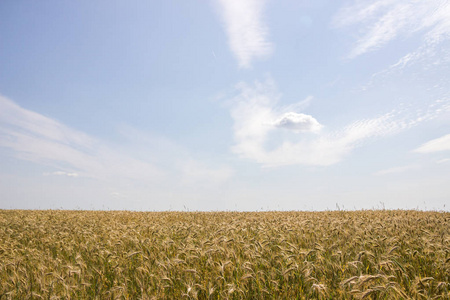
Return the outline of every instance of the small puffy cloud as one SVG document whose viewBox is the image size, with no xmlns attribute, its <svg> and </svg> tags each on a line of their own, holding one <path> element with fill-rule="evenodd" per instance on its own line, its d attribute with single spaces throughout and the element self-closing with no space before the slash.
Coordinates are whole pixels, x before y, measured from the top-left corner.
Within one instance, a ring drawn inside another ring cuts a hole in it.
<svg viewBox="0 0 450 300">
<path fill-rule="evenodd" d="M 318 132 L 323 127 L 314 117 L 305 114 L 292 112 L 289 112 L 284 114 L 277 120 L 273 124 L 275 127 L 289 129 L 287 130 L 292 130 L 298 132 Z"/>
<path fill-rule="evenodd" d="M 370 118 L 356 120 L 341 128 L 320 130 L 323 126 L 312 116 L 292 111 L 297 105 L 283 106 L 279 104 L 280 97 L 273 82 L 269 79 L 266 83 L 256 82 L 252 85 L 241 83 L 237 86 L 237 94 L 231 101 L 230 113 L 234 123 L 234 144 L 231 150 L 241 158 L 248 159 L 267 167 L 273 167 L 287 165 L 308 165 L 327 166 L 340 162 L 355 149 L 371 139 L 389 136 L 416 126 L 422 122 L 432 119 L 441 113 L 448 110 L 445 102 L 435 103 L 423 112 L 412 115 L 410 111 L 402 110 L 394 110 L 385 114 Z M 279 127 L 299 132 L 313 132 L 317 135 L 302 134 L 285 136 L 280 134 Z"/>
<path fill-rule="evenodd" d="M 421 153 L 430 153 L 437 152 L 446 151 L 450 150 L 450 134 L 448 134 L 444 136 L 443 137 L 432 140 L 422 145 L 418 148 L 414 150 L 414 152 Z"/>
</svg>

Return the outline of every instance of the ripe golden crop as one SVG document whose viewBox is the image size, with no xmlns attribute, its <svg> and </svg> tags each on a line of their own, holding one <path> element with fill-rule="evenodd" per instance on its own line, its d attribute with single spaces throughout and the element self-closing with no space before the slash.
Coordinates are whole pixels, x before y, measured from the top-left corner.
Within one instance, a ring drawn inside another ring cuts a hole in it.
<svg viewBox="0 0 450 300">
<path fill-rule="evenodd" d="M 0 299 L 25 299 L 29 298 L 60 299 L 326 299 L 450 299 L 450 213 L 410 211 L 262 212 L 158 212 L 34 211 L 0 210 Z"/>
</svg>

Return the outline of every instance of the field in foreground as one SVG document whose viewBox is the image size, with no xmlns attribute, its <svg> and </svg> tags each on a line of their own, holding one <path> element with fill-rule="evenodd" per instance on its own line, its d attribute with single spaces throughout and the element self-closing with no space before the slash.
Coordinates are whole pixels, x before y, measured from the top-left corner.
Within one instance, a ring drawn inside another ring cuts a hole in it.
<svg viewBox="0 0 450 300">
<path fill-rule="evenodd" d="M 0 299 L 117 299 L 273 299 L 450 299 L 450 213 L 410 211 L 265 212 L 251 213 L 225 212 L 142 212 L 36 211 L 0 210 Z"/>
</svg>

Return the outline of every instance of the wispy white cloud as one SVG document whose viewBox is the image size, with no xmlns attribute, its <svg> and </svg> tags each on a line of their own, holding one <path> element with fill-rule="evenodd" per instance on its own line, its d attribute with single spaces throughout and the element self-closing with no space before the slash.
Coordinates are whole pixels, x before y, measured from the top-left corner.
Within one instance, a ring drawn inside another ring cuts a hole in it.
<svg viewBox="0 0 450 300">
<path fill-rule="evenodd" d="M 138 151 L 134 152 L 122 144 L 118 145 L 108 143 L 71 128 L 57 121 L 21 107 L 9 99 L 0 96 L 0 147 L 9 149 L 11 155 L 17 158 L 53 168 L 57 171 L 43 173 L 48 176 L 88 177 L 112 183 L 127 181 L 137 183 L 162 185 L 167 183 L 173 187 L 188 182 L 184 178 L 191 176 L 197 182 L 202 181 L 216 184 L 220 184 L 228 179 L 232 172 L 230 168 L 204 163 L 192 157 L 189 152 L 168 139 L 161 137 L 152 137 L 126 126 L 122 126 L 120 131 L 128 140 L 132 139 L 141 145 L 132 145 Z"/>
<path fill-rule="evenodd" d="M 268 40 L 268 29 L 263 20 L 263 16 L 266 0 L 216 0 L 219 6 L 218 10 L 223 20 L 224 25 L 228 38 L 229 47 L 237 59 L 240 67 L 245 68 L 250 67 L 253 59 L 258 58 L 264 58 L 270 55 L 273 50 L 273 46 Z"/>
<path fill-rule="evenodd" d="M 122 125 L 118 128 L 120 133 L 127 142 L 126 152 L 131 153 L 136 157 L 148 161 L 153 162 L 171 174 L 172 179 L 176 178 L 176 180 L 183 188 L 188 187 L 200 188 L 207 187 L 214 188 L 224 183 L 230 179 L 234 171 L 231 167 L 207 159 L 196 157 L 186 148 L 163 136 L 154 133 L 144 132 L 128 125 Z"/>
<path fill-rule="evenodd" d="M 189 186 L 195 185 L 204 188 L 215 187 L 231 178 L 233 171 L 230 167 L 224 166 L 212 168 L 204 163 L 197 161 L 193 160 L 189 160 L 182 163 L 181 171 L 182 179 L 181 184 Z"/>
<path fill-rule="evenodd" d="M 298 164 L 309 165 L 330 165 L 339 162 L 355 148 L 371 139 L 383 137 L 397 133 L 417 125 L 422 122 L 433 118 L 442 111 L 442 106 L 435 105 L 430 109 L 412 114 L 408 111 L 400 109 L 372 118 L 357 120 L 342 128 L 332 129 L 324 127 L 325 130 L 318 131 L 322 126 L 314 117 L 305 115 L 298 112 L 286 112 L 287 107 L 278 105 L 279 97 L 273 82 L 269 80 L 264 83 L 257 82 L 253 85 L 241 83 L 237 86 L 238 94 L 233 98 L 230 112 L 234 122 L 234 130 L 235 144 L 232 149 L 238 156 L 255 161 L 265 166 L 274 166 Z M 279 123 L 286 115 L 291 116 L 304 115 L 300 118 L 309 120 L 305 128 L 310 130 L 298 130 L 289 136 L 281 135 Z M 266 145 L 272 145 L 269 151 Z M 278 144 L 273 148 L 273 142 Z"/>
<path fill-rule="evenodd" d="M 75 172 L 81 176 L 102 179 L 109 179 L 119 176 L 123 178 L 146 180 L 154 180 L 164 177 L 164 172 L 150 164 L 119 153 L 105 143 L 76 130 L 70 128 L 59 122 L 21 107 L 12 101 L 0 96 L 0 146 L 11 149 L 15 157 L 24 160 L 53 167 L 63 172 Z"/>
<path fill-rule="evenodd" d="M 390 168 L 378 171 L 375 173 L 374 174 L 374 175 L 379 176 L 391 174 L 402 173 L 407 171 L 416 170 L 420 168 L 420 166 L 416 165 L 406 165 L 408 166 L 403 166 Z"/>
<path fill-rule="evenodd" d="M 49 176 L 53 175 L 60 176 L 74 177 L 78 177 L 79 175 L 78 173 L 74 172 L 69 173 L 69 172 L 60 171 L 56 171 L 54 172 L 46 172 L 42 174 L 45 176 Z"/>
<path fill-rule="evenodd" d="M 408 36 L 418 33 L 423 35 L 424 41 L 428 46 L 437 44 L 450 37 L 450 4 L 448 1 L 436 0 L 425 0 L 412 2 L 407 0 L 380 0 L 367 2 L 361 1 L 356 1 L 340 10 L 335 17 L 333 22 L 335 26 L 339 27 L 358 26 L 361 35 L 349 55 L 350 59 L 382 47 L 389 42 L 401 36 Z M 404 63 L 418 55 L 419 52 L 405 56 L 401 63 Z"/>
<path fill-rule="evenodd" d="M 429 153 L 445 151 L 449 151 L 450 149 L 450 134 L 448 134 L 444 136 L 430 141 L 425 143 L 416 149 L 415 148 L 414 152 L 423 153 Z"/>
<path fill-rule="evenodd" d="M 112 192 L 109 194 L 112 198 L 117 199 L 123 200 L 124 199 L 128 198 L 128 195 L 114 191 L 115 192 Z"/>
</svg>

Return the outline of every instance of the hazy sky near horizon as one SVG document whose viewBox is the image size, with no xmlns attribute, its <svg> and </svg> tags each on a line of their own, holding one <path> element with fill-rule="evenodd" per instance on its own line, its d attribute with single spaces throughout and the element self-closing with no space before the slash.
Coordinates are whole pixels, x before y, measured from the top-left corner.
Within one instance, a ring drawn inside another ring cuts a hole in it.
<svg viewBox="0 0 450 300">
<path fill-rule="evenodd" d="M 208 1 L 11 1 L 0 1 L 0 204 L 0 208 L 172 210 L 319 210 L 332 209 L 409 208 L 449 210 L 450 200 L 450 0 L 305 1 L 214 0 Z"/>
</svg>

